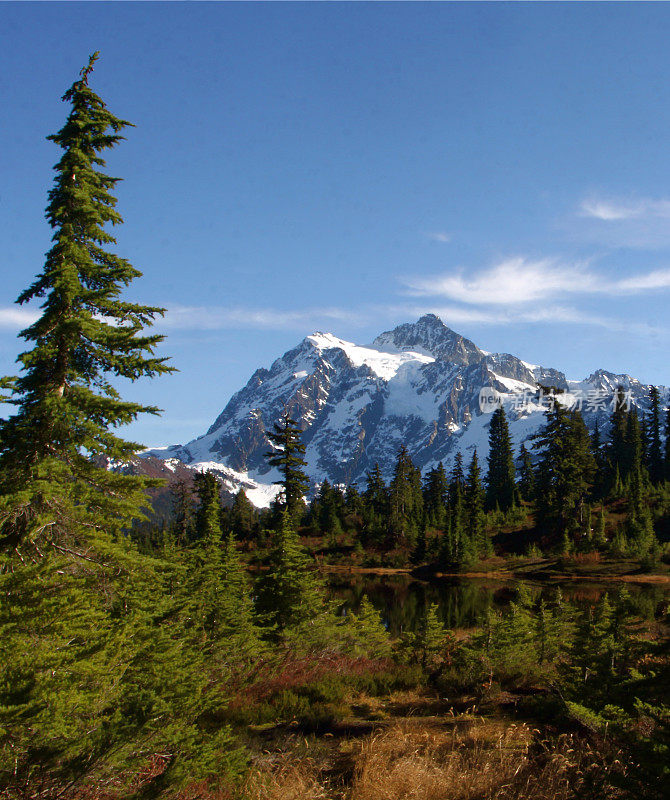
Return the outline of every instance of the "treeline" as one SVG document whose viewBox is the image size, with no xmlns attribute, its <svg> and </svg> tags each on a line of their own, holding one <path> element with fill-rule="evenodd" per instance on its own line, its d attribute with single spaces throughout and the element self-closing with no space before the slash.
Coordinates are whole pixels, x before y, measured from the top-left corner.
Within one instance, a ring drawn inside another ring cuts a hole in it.
<svg viewBox="0 0 670 800">
<path fill-rule="evenodd" d="M 218 513 L 224 528 L 252 544 L 263 546 L 265 529 L 275 528 L 277 514 L 287 508 L 303 534 L 324 538 L 326 546 L 336 551 L 345 533 L 356 556 L 373 564 L 375 556 L 395 565 L 433 563 L 445 569 L 462 569 L 494 554 L 494 538 L 502 531 L 524 530 L 528 552 L 554 554 L 602 553 L 641 559 L 648 567 L 657 562 L 663 552 L 655 527 L 667 520 L 670 509 L 670 435 L 670 410 L 661 411 L 658 389 L 651 387 L 648 413 L 643 415 L 629 403 L 621 386 L 613 399 L 608 437 L 602 439 L 599 427 L 590 435 L 579 410 L 566 408 L 558 397 L 546 413 L 545 423 L 528 447 L 522 443 L 515 458 L 505 410 L 501 406 L 491 415 L 488 453 L 483 465 L 476 449 L 466 466 L 459 451 L 449 474 L 441 463 L 422 476 L 404 446 L 399 450 L 390 483 L 386 483 L 379 463 L 367 473 L 365 487 L 335 486 L 325 479 L 308 505 L 302 500 L 309 484 L 305 474 L 300 426 L 286 415 L 269 436 L 275 448 L 267 457 L 282 472 L 281 491 L 271 510 L 257 512 L 241 490 L 229 508 L 219 507 Z M 184 541 L 202 535 L 202 511 L 216 492 L 215 477 L 196 475 L 192 492 L 183 481 L 172 490 L 175 521 L 162 523 Z M 497 549 L 505 553 L 504 539 Z"/>
</svg>

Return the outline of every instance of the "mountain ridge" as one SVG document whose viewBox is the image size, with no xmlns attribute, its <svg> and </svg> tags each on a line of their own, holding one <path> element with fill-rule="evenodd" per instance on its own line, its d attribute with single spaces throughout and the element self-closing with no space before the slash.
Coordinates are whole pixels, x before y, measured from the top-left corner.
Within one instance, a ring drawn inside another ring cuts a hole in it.
<svg viewBox="0 0 670 800">
<path fill-rule="evenodd" d="M 561 370 L 530 364 L 509 353 L 488 353 L 444 324 L 435 314 L 427 314 L 414 323 L 405 323 L 378 335 L 370 345 L 358 345 L 322 331 L 311 334 L 272 363 L 255 371 L 245 386 L 234 394 L 205 434 L 187 443 L 145 451 L 143 455 L 198 470 L 213 469 L 230 492 L 243 487 L 256 505 L 268 505 L 277 490 L 273 483 L 279 476 L 267 465 L 266 454 L 272 447 L 266 434 L 286 411 L 300 424 L 306 449 L 307 473 L 315 484 L 326 478 L 334 484 L 363 483 L 366 471 L 378 462 L 389 479 L 398 448 L 404 443 L 417 466 L 424 470 L 442 461 L 448 467 L 459 450 L 467 460 L 476 447 L 481 459 L 487 455 L 488 415 L 479 410 L 479 392 L 484 386 L 496 390 L 506 406 L 515 447 L 538 431 L 544 420 L 542 400 L 537 394 L 537 385 L 552 386 L 562 391 L 565 401 L 602 394 L 609 401 L 620 383 L 630 393 L 632 402 L 644 410 L 649 388 L 630 376 L 599 369 L 582 381 L 569 381 Z M 587 425 L 606 427 L 609 414 L 606 406 L 583 411 Z"/>
</svg>

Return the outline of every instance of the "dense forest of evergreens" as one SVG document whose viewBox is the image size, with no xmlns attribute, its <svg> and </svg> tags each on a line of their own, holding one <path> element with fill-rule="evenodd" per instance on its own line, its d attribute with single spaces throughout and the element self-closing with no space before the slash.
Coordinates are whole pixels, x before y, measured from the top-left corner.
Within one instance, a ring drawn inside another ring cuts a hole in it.
<svg viewBox="0 0 670 800">
<path fill-rule="evenodd" d="M 268 460 L 282 473 L 281 493 L 271 510 L 258 514 L 242 492 L 225 508 L 216 476 L 208 472 L 172 486 L 172 513 L 163 520 L 150 513 L 148 495 L 158 482 L 107 467 L 127 462 L 140 448 L 114 434 L 117 427 L 158 409 L 122 400 L 116 380 L 155 376 L 172 368 L 154 352 L 162 337 L 145 332 L 163 309 L 126 301 L 125 290 L 140 272 L 108 249 L 115 241 L 104 226 L 121 222 L 101 153 L 117 144 L 129 123 L 114 116 L 88 85 L 97 53 L 63 97 L 71 109 L 63 129 L 49 138 L 63 150 L 46 213 L 54 238 L 42 271 L 18 301 L 42 300 L 42 316 L 23 332 L 22 374 L 1 384 L 16 412 L 0 422 L 0 794 L 13 800 L 265 797 L 435 797 L 665 797 L 670 789 L 669 624 L 667 604 L 642 620 L 624 590 L 603 595 L 597 604 L 577 608 L 556 594 L 550 603 L 520 585 L 507 611 L 488 614 L 475 631 L 446 631 L 435 605 L 426 606 L 418 629 L 393 639 L 373 605 L 364 598 L 356 613 L 341 614 L 314 565 L 313 550 L 356 564 L 432 565 L 436 570 L 460 571 L 507 551 L 635 558 L 643 569 L 662 568 L 670 492 L 669 416 L 663 429 L 658 393 L 652 392 L 650 415 L 643 420 L 618 396 L 607 441 L 589 435 L 580 414 L 555 403 L 537 440 L 515 460 L 503 408 L 491 415 L 490 451 L 457 463 L 449 476 L 441 465 L 422 477 L 403 448 L 387 486 L 380 465 L 369 473 L 365 490 L 323 484 L 308 507 L 300 431 L 288 415 L 274 428 Z M 431 707 L 433 722 L 451 733 L 432 749 L 402 730 L 398 740 L 370 738 L 335 752 L 332 744 L 346 719 L 365 720 L 368 732 L 403 705 Z M 490 747 L 475 723 L 485 711 L 506 727 Z M 272 746 L 296 769 L 261 767 Z M 393 769 L 397 761 L 415 768 L 412 792 Z M 323 755 L 329 746 L 330 772 L 308 773 Z"/>
</svg>

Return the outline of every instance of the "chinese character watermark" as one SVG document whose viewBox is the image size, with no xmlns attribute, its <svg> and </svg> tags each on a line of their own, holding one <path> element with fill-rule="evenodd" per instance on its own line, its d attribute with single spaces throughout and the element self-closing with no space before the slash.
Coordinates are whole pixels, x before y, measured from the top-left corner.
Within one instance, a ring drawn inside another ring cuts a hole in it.
<svg viewBox="0 0 670 800">
<path fill-rule="evenodd" d="M 539 386 L 535 391 L 528 389 L 521 392 L 512 392 L 508 395 L 503 395 L 492 387 L 483 387 L 479 394 L 479 405 L 481 413 L 491 413 L 504 404 L 514 410 L 520 411 L 529 406 L 534 406 L 544 410 L 553 410 L 557 402 L 568 410 L 575 410 L 591 412 L 614 410 L 618 407 L 628 412 L 632 403 L 632 394 L 631 390 L 608 391 L 604 389 L 577 389 L 566 391 L 547 389 Z"/>
</svg>

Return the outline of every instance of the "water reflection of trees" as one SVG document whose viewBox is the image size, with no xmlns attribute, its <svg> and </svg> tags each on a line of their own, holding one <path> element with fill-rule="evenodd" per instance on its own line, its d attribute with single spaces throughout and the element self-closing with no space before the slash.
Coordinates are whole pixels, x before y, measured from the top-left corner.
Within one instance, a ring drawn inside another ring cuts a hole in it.
<svg viewBox="0 0 670 800">
<path fill-rule="evenodd" d="M 366 595 L 381 614 L 389 630 L 393 635 L 416 630 L 429 603 L 437 603 L 441 620 L 449 629 L 470 628 L 479 625 L 486 615 L 488 609 L 505 607 L 516 595 L 516 583 L 495 583 L 474 579 L 442 579 L 429 582 L 417 581 L 406 575 L 379 576 L 360 574 L 332 576 L 329 584 L 332 596 L 340 605 L 341 614 L 358 610 L 362 597 Z M 670 602 L 670 592 L 666 586 L 626 584 L 636 613 L 645 619 L 651 619 Z M 564 599 L 577 606 L 594 605 L 605 591 L 614 594 L 620 584 L 567 583 L 560 586 Z M 542 598 L 548 600 L 554 596 L 559 584 L 526 584 L 531 596 L 537 603 Z"/>
</svg>

